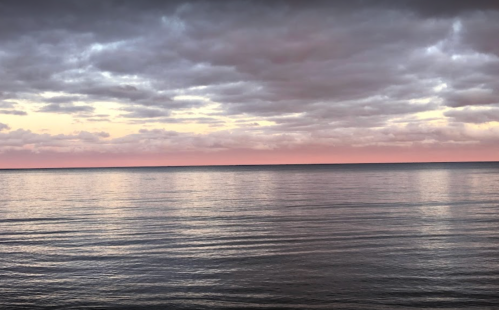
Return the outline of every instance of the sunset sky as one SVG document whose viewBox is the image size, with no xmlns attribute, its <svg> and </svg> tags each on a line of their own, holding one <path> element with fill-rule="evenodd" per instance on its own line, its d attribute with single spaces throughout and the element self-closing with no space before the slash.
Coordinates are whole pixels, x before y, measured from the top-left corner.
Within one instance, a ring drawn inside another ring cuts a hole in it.
<svg viewBox="0 0 499 310">
<path fill-rule="evenodd" d="M 416 0 L 326 1 L 119 1 L 83 0 L 35 1 L 0 1 L 0 168 L 240 164 L 328 163 L 499 160 L 499 1 Z"/>
</svg>

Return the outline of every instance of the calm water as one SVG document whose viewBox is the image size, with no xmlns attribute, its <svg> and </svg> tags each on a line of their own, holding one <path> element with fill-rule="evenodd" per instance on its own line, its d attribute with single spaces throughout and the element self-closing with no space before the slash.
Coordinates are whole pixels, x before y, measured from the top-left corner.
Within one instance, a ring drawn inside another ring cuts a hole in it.
<svg viewBox="0 0 499 310">
<path fill-rule="evenodd" d="M 0 309 L 72 308 L 120 309 L 124 308 L 199 309 L 257 308 L 284 309 L 402 309 L 406 308 L 473 309 L 499 309 L 499 163 L 465 163 L 461 164 L 402 164 L 164 168 L 32 170 L 28 171 L 0 171 Z"/>
</svg>

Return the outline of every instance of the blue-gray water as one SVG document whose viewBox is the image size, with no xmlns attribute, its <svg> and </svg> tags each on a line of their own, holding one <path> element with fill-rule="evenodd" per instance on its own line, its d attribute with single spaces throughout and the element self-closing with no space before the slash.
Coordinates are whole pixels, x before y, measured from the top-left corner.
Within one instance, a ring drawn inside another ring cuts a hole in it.
<svg viewBox="0 0 499 310">
<path fill-rule="evenodd" d="M 285 166 L 95 169 L 0 171 L 0 309 L 43 308 L 77 309 L 82 308 L 117 309 L 140 308 L 155 309 L 221 309 L 236 308 L 259 309 L 399 309 L 411 308 L 468 309 L 499 309 L 499 163 L 462 163 L 454 164 L 317 165 Z"/>
</svg>

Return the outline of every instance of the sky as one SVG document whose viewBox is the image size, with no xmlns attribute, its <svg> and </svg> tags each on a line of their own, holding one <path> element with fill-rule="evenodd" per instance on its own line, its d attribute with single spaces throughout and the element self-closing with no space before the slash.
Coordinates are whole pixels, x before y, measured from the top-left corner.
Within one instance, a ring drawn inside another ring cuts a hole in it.
<svg viewBox="0 0 499 310">
<path fill-rule="evenodd" d="M 462 161 L 499 161 L 499 1 L 434 0 L 240 1 L 192 1 L 0 0 L 0 168 L 256 164 L 395 162 Z"/>
</svg>

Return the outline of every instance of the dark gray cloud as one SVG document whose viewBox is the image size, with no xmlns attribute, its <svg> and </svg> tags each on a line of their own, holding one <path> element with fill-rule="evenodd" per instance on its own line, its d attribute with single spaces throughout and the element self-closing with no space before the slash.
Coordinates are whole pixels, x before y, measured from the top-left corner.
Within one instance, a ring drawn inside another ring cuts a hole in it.
<svg viewBox="0 0 499 310">
<path fill-rule="evenodd" d="M 489 89 L 469 89 L 462 91 L 455 91 L 449 94 L 446 98 L 447 105 L 451 107 L 459 107 L 477 105 L 484 105 L 499 104 L 499 91 L 495 92 Z"/>
<path fill-rule="evenodd" d="M 28 114 L 24 111 L 16 110 L 10 110 L 0 109 L 0 114 L 14 115 L 23 116 Z"/>
<path fill-rule="evenodd" d="M 414 11 L 423 16 L 428 17 L 453 17 L 463 13 L 470 12 L 495 10 L 499 10 L 499 2 L 492 0 L 477 0 L 473 1 L 463 0 L 443 0 L 439 1 L 425 0 L 393 0 L 379 1 L 375 0 L 371 5 L 384 5 L 388 8 L 400 8 Z M 372 1 L 360 1 L 364 4 Z"/>
<path fill-rule="evenodd" d="M 453 118 L 456 122 L 471 123 L 475 123 L 477 124 L 491 122 L 499 122 L 499 108 L 495 107 L 494 108 L 480 109 L 475 109 L 465 108 L 461 110 L 453 110 L 445 112 L 445 116 Z"/>
<path fill-rule="evenodd" d="M 94 108 L 90 106 L 79 105 L 67 104 L 62 104 L 55 103 L 44 106 L 40 110 L 39 108 L 39 112 L 52 113 L 71 114 L 75 113 L 88 112 L 93 112 Z"/>
</svg>

